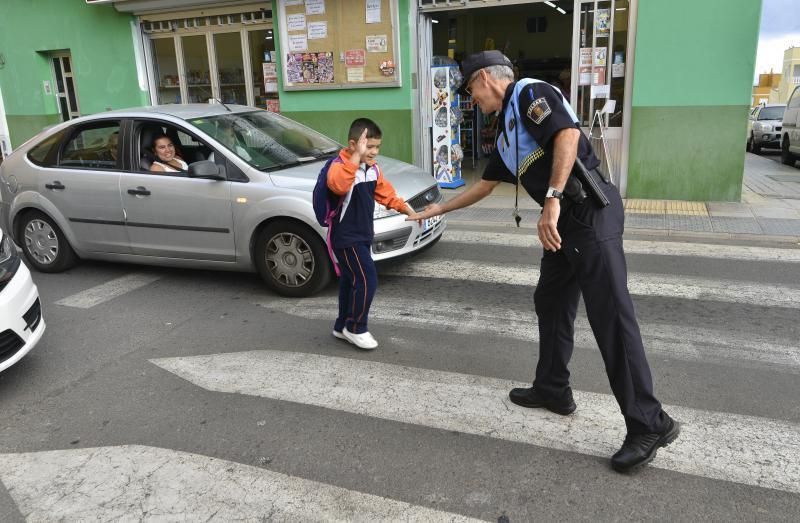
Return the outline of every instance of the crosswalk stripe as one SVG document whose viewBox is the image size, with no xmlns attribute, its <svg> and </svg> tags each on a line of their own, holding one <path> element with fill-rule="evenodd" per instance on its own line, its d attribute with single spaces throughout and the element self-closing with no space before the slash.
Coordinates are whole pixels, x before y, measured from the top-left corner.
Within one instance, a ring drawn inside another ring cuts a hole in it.
<svg viewBox="0 0 800 523">
<path fill-rule="evenodd" d="M 519 408 L 507 400 L 509 388 L 526 385 L 500 379 L 311 354 L 265 350 L 259 351 L 149 360 L 154 364 L 198 386 L 211 391 L 242 394 L 311 405 L 383 419 L 598 456 L 608 457 L 616 451 L 624 438 L 624 424 L 614 398 L 609 395 L 576 391 L 577 413 L 567 418 L 544 411 Z M 787 422 L 720 412 L 710 412 L 675 406 L 665 406 L 666 411 L 682 423 L 682 435 L 670 447 L 661 450 L 653 463 L 655 467 L 703 477 L 800 493 L 800 426 Z"/>
<path fill-rule="evenodd" d="M 636 295 L 691 299 L 698 299 L 763 306 L 794 308 L 800 308 L 800 290 L 781 285 L 747 283 L 733 280 L 715 280 L 682 276 L 636 273 L 628 273 L 628 284 L 631 294 Z M 380 274 L 418 278 L 454 279 L 487 283 L 522 285 L 535 285 L 538 279 L 539 271 L 532 260 L 532 265 L 500 264 L 453 259 L 443 259 L 439 261 L 414 261 L 385 267 L 380 270 Z"/>
<path fill-rule="evenodd" d="M 109 281 L 64 298 L 55 302 L 55 304 L 64 306 L 87 309 L 108 301 L 145 286 L 163 277 L 157 274 L 139 273 L 133 273 Z"/>
<path fill-rule="evenodd" d="M 135 445 L 0 455 L 0 477 L 28 521 L 82 521 L 86 520 L 119 521 L 165 520 L 176 521 L 378 521 L 459 522 L 479 521 L 470 518 L 342 488 L 224 460 L 178 451 Z"/>
<path fill-rule="evenodd" d="M 532 310 L 521 310 L 510 307 L 465 308 L 464 304 L 432 299 L 406 299 L 380 292 L 370 310 L 370 320 L 415 328 L 429 328 L 462 334 L 486 334 L 525 341 L 537 342 L 539 338 L 536 317 Z M 688 361 L 742 361 L 779 366 L 785 372 L 800 373 L 800 347 L 788 345 L 782 339 L 751 335 L 745 332 L 716 330 L 707 328 L 699 329 L 684 325 L 679 326 L 647 323 L 640 326 L 647 353 Z M 276 299 L 257 303 L 261 307 L 303 318 L 333 321 L 338 306 L 336 297 L 316 297 L 302 300 Z M 578 346 L 595 348 L 596 344 L 588 322 L 583 316 L 576 320 L 575 342 Z"/>
<path fill-rule="evenodd" d="M 627 254 L 640 254 L 711 258 L 732 260 L 755 261 L 767 261 L 800 263 L 800 248 L 775 248 L 731 245 L 642 240 L 634 240 L 624 239 L 624 246 Z M 526 234 L 517 234 L 494 232 L 455 230 L 450 228 L 442 236 L 442 242 L 447 243 L 481 244 L 517 247 L 532 247 L 541 248 L 541 244 L 533 231 Z"/>
</svg>

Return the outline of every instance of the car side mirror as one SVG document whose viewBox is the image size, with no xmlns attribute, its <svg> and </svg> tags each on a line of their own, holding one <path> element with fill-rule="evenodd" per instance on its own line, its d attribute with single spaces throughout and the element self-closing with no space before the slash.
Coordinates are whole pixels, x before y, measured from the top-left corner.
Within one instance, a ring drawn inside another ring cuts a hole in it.
<svg viewBox="0 0 800 523">
<path fill-rule="evenodd" d="M 195 178 L 215 180 L 225 180 L 226 178 L 224 167 L 218 165 L 212 161 L 205 160 L 196 162 L 189 165 L 188 170 L 188 176 L 191 178 Z"/>
</svg>

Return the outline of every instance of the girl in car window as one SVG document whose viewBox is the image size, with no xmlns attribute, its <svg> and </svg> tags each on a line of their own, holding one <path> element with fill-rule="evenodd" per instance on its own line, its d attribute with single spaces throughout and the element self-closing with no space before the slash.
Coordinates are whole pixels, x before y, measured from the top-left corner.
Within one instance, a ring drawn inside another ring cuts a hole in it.
<svg viewBox="0 0 800 523">
<path fill-rule="evenodd" d="M 157 159 L 151 163 L 150 172 L 184 172 L 188 170 L 188 164 L 175 154 L 175 147 L 171 139 L 167 136 L 162 134 L 155 138 L 152 145 L 152 149 Z"/>
</svg>

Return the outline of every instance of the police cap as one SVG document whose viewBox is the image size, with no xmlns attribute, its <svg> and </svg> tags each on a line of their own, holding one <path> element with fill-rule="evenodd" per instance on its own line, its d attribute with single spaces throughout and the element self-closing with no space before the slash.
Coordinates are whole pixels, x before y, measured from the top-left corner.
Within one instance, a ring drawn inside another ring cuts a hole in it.
<svg viewBox="0 0 800 523">
<path fill-rule="evenodd" d="M 463 77 L 462 84 L 459 90 L 462 94 L 466 94 L 464 90 L 473 74 L 477 71 L 483 68 L 495 65 L 503 65 L 513 69 L 511 61 L 501 52 L 497 50 L 487 50 L 467 56 L 461 63 L 461 70 Z"/>
</svg>

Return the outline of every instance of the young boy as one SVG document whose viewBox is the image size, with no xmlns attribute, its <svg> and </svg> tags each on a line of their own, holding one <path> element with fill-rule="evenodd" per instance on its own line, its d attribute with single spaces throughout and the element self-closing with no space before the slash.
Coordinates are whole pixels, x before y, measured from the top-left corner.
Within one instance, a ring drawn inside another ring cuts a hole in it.
<svg viewBox="0 0 800 523">
<path fill-rule="evenodd" d="M 332 247 L 341 269 L 339 297 L 339 313 L 334 325 L 333 334 L 336 338 L 344 339 L 362 349 L 372 350 L 379 344 L 367 329 L 369 309 L 377 287 L 377 274 L 371 254 L 371 246 L 374 234 L 373 219 L 375 201 L 408 216 L 414 217 L 415 212 L 395 191 L 391 184 L 384 178 L 376 162 L 380 147 L 382 134 L 380 129 L 371 119 L 361 118 L 352 122 L 348 135 L 348 147 L 342 150 L 330 166 L 327 176 L 328 188 L 343 199 L 340 212 L 331 226 Z"/>
</svg>

